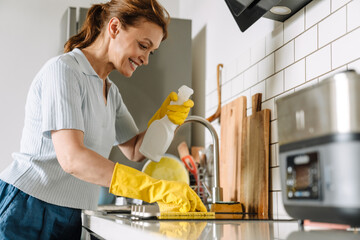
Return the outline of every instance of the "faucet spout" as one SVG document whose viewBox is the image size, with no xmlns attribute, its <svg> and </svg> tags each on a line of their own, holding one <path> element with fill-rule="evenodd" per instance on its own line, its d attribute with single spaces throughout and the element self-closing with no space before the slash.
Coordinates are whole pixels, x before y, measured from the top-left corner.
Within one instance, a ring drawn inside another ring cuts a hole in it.
<svg viewBox="0 0 360 240">
<path fill-rule="evenodd" d="M 209 121 L 208 122 L 205 118 L 198 116 L 189 116 L 184 122 L 183 124 L 179 126 L 176 130 L 185 124 L 191 122 L 196 122 L 201 124 L 207 128 L 210 132 L 212 137 L 213 143 L 213 171 L 212 199 L 212 203 L 216 203 L 217 202 L 222 201 L 222 189 L 220 188 L 219 179 L 219 139 L 216 131 Z"/>
</svg>

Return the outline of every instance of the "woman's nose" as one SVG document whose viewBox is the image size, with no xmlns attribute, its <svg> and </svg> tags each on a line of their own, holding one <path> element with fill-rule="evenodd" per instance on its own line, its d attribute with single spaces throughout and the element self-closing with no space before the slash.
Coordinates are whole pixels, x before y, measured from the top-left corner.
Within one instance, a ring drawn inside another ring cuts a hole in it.
<svg viewBox="0 0 360 240">
<path fill-rule="evenodd" d="M 147 53 L 143 54 L 140 58 L 140 59 L 143 65 L 148 65 L 149 61 L 149 54 L 151 53 Z"/>
</svg>

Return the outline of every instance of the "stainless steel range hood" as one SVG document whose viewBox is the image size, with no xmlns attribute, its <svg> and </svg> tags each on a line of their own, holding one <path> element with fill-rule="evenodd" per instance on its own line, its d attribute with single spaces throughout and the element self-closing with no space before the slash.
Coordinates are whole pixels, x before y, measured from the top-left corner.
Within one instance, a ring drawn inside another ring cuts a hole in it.
<svg viewBox="0 0 360 240">
<path fill-rule="evenodd" d="M 240 29 L 243 32 L 259 19 L 263 17 L 283 22 L 300 10 L 312 0 L 225 0 L 225 1 Z"/>
</svg>

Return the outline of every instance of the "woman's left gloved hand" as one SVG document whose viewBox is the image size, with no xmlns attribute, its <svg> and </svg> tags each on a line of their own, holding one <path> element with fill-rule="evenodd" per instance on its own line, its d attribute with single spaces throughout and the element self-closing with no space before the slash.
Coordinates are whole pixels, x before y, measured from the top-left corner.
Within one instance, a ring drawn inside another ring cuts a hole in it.
<svg viewBox="0 0 360 240">
<path fill-rule="evenodd" d="M 160 210 L 162 212 L 207 212 L 206 208 L 197 194 L 191 189 L 189 185 L 183 182 L 160 180 L 153 178 L 144 173 L 130 167 L 116 163 L 113 173 L 111 184 L 109 188 L 109 192 L 116 195 L 126 197 L 138 199 L 151 203 L 156 202 L 159 204 Z"/>
<path fill-rule="evenodd" d="M 176 92 L 171 92 L 162 104 L 160 108 L 158 110 L 153 116 L 148 123 L 148 127 L 150 126 L 153 121 L 158 120 L 162 118 L 166 115 L 167 115 L 170 121 L 177 125 L 179 125 L 183 124 L 189 113 L 190 109 L 194 106 L 194 102 L 190 99 L 186 101 L 181 105 L 170 105 L 170 102 L 174 102 L 178 100 L 178 96 Z"/>
</svg>

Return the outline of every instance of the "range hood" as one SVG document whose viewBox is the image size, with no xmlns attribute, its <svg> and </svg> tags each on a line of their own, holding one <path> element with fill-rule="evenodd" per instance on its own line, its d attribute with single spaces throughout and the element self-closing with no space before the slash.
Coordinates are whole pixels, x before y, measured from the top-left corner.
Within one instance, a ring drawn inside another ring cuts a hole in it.
<svg viewBox="0 0 360 240">
<path fill-rule="evenodd" d="M 263 17 L 283 22 L 300 10 L 312 0 L 225 0 L 226 3 L 230 11 L 238 25 L 241 31 L 243 32 L 259 19 Z"/>
</svg>

